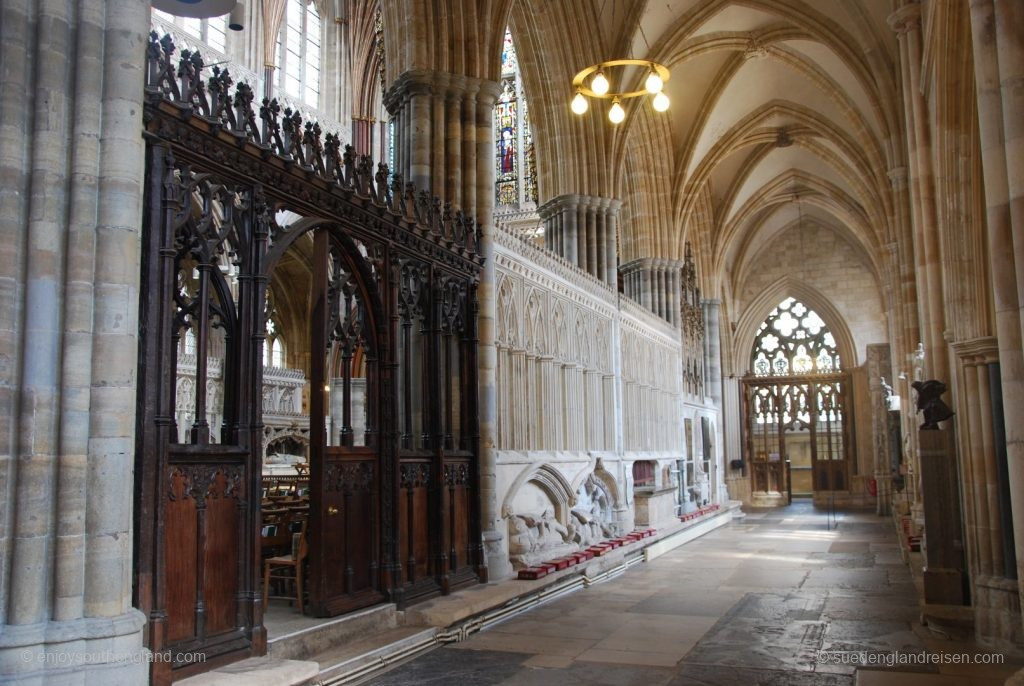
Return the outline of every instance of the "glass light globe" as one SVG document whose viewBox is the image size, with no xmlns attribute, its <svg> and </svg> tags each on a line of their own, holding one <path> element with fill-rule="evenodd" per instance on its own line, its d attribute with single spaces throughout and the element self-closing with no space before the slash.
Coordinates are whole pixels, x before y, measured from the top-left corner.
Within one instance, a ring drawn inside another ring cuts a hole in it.
<svg viewBox="0 0 1024 686">
<path fill-rule="evenodd" d="M 645 85 L 646 90 L 651 94 L 656 94 L 662 91 L 663 85 L 663 81 L 656 71 L 652 69 L 649 74 L 646 80 Z"/>
<path fill-rule="evenodd" d="M 604 75 L 602 71 L 598 71 L 591 83 L 591 90 L 598 95 L 604 95 L 609 92 L 610 85 L 609 81 Z"/>
<path fill-rule="evenodd" d="M 589 106 L 586 98 L 578 91 L 571 102 L 571 109 L 575 114 L 580 115 L 584 114 L 588 109 Z"/>
<path fill-rule="evenodd" d="M 625 112 L 618 100 L 617 100 L 613 102 L 608 114 L 609 120 L 614 124 L 619 124 L 625 119 Z"/>
<path fill-rule="evenodd" d="M 655 110 L 659 112 L 664 112 L 669 108 L 670 100 L 664 92 L 659 92 L 653 97 L 652 105 Z"/>
</svg>

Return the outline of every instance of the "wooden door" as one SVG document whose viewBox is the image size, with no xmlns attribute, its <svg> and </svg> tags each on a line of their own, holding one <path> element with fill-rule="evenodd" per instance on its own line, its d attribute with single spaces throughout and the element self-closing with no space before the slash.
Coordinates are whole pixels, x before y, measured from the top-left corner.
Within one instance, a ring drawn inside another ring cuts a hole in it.
<svg viewBox="0 0 1024 686">
<path fill-rule="evenodd" d="M 316 616 L 331 616 L 383 601 L 380 567 L 380 460 L 375 401 L 379 394 L 378 351 L 376 324 L 382 317 L 362 255 L 345 238 L 331 235 L 330 229 L 322 228 L 315 231 L 312 310 L 309 319 L 311 327 L 310 470 L 310 608 Z"/>
<path fill-rule="evenodd" d="M 811 441 L 814 487 L 816 491 L 844 491 L 849 489 L 847 434 L 844 391 L 848 384 L 839 380 L 816 383 L 812 387 L 815 409 L 812 420 L 812 437 Z"/>
</svg>

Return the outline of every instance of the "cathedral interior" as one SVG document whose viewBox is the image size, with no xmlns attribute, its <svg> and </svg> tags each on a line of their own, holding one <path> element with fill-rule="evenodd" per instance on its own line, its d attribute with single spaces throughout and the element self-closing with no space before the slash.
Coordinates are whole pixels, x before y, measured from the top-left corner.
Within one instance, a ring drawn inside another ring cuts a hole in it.
<svg viewBox="0 0 1024 686">
<path fill-rule="evenodd" d="M 0 0 L 0 682 L 35 685 L 391 684 L 980 685 L 1024 682 L 1024 1 L 996 0 Z"/>
</svg>

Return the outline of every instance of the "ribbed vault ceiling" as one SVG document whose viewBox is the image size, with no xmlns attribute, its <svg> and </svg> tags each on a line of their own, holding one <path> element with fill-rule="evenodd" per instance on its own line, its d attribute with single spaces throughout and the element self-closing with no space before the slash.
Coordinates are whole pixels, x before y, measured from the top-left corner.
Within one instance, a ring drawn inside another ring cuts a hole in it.
<svg viewBox="0 0 1024 686">
<path fill-rule="evenodd" d="M 884 247 L 893 232 L 889 170 L 899 166 L 901 118 L 896 89 L 897 40 L 885 20 L 891 11 L 889 0 L 681 0 L 562 2 L 515 0 L 510 19 L 534 113 L 542 200 L 567 192 L 613 195 L 626 201 L 621 261 L 650 256 L 680 258 L 687 238 L 699 245 L 705 272 L 725 278 L 707 286 L 731 292 L 760 247 L 803 215 L 832 228 L 860 251 L 867 266 L 882 278 Z M 631 102 L 626 123 L 616 130 L 607 123 L 603 104 L 578 119 L 568 111 L 569 80 L 575 71 L 602 58 L 626 55 L 660 61 L 673 71 L 666 90 L 673 103 L 668 115 L 654 114 L 645 100 Z"/>
</svg>

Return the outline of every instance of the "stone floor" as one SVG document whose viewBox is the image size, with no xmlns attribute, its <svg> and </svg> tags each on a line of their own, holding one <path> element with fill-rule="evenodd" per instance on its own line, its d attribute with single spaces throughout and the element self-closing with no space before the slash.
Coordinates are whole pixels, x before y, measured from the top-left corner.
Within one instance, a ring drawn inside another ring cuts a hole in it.
<svg viewBox="0 0 1024 686">
<path fill-rule="evenodd" d="M 747 516 L 616 578 L 520 615 L 463 642 L 444 647 L 400 666 L 371 682 L 383 686 L 451 684 L 709 685 L 822 686 L 886 685 L 940 686 L 1000 684 L 1021 665 L 982 666 L 966 665 L 856 666 L 835 655 L 852 653 L 901 658 L 940 653 L 978 652 L 976 648 L 939 640 L 918 624 L 917 593 L 907 568 L 902 562 L 891 522 L 868 513 L 840 513 L 837 523 L 804 501 L 783 509 L 749 511 Z"/>
</svg>

